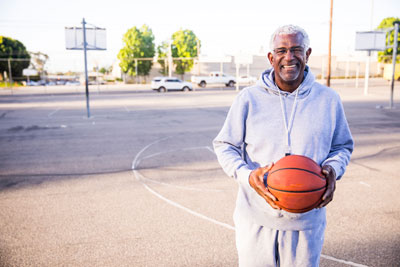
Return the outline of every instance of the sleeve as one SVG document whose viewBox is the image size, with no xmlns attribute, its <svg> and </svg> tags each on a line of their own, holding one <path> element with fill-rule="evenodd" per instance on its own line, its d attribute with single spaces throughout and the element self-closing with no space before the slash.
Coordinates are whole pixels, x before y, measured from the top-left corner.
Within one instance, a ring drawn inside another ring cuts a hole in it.
<svg viewBox="0 0 400 267">
<path fill-rule="evenodd" d="M 226 174 L 231 177 L 235 178 L 240 183 L 249 185 L 249 181 L 248 181 L 251 170 L 243 158 L 243 146 L 246 133 L 246 120 L 248 112 L 248 104 L 243 98 L 244 90 L 235 99 L 228 113 L 222 129 L 214 140 L 213 143 L 214 150 L 217 156 L 218 161 Z"/>
<path fill-rule="evenodd" d="M 329 165 L 335 169 L 336 175 L 336 179 L 339 180 L 343 175 L 350 160 L 351 155 L 354 147 L 354 143 L 344 111 L 342 103 L 339 98 L 336 110 L 336 123 L 331 146 L 330 151 L 328 155 L 326 160 L 321 165 Z"/>
</svg>

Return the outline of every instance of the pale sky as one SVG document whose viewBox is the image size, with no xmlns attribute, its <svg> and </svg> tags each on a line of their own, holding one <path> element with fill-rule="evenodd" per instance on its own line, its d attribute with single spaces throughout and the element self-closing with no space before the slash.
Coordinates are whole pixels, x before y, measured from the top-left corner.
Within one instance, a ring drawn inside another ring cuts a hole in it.
<svg viewBox="0 0 400 267">
<path fill-rule="evenodd" d="M 167 39 L 178 29 L 191 29 L 202 42 L 202 54 L 220 56 L 241 53 L 259 54 L 261 47 L 268 49 L 270 35 L 278 26 L 286 24 L 296 24 L 304 28 L 309 34 L 314 55 L 328 54 L 330 0 L 248 0 L 244 1 L 210 0 L 195 1 L 187 0 L 153 0 L 139 1 L 71 0 L 67 1 L 47 0 L 0 0 L 0 34 L 21 41 L 29 51 L 35 52 L 40 51 L 51 56 L 46 68 L 50 71 L 83 71 L 83 52 L 65 50 L 65 27 L 80 26 L 83 17 L 88 23 L 107 29 L 107 51 L 88 51 L 88 64 L 91 69 L 95 64 L 101 67 L 110 65 L 115 61 L 119 50 L 123 47 L 122 36 L 129 28 L 146 24 L 153 30 L 156 45 Z M 333 55 L 342 55 L 357 54 L 354 50 L 356 31 L 367 31 L 377 27 L 383 18 L 390 17 L 400 17 L 400 0 L 334 0 L 332 51 Z"/>
</svg>

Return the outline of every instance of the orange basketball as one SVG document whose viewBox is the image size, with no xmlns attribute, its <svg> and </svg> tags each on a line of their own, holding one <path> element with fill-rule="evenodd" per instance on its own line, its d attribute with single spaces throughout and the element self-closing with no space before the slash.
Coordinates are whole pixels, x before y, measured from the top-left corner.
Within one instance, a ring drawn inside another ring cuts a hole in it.
<svg viewBox="0 0 400 267">
<path fill-rule="evenodd" d="M 322 173 L 322 169 L 318 164 L 308 157 L 297 155 L 289 155 L 276 162 L 270 171 L 267 177 L 267 185 L 268 189 L 277 199 L 276 204 L 284 210 L 295 213 L 300 213 L 305 212 L 317 207 L 321 203 L 323 195 L 326 189 L 327 183 L 325 177 Z"/>
</svg>

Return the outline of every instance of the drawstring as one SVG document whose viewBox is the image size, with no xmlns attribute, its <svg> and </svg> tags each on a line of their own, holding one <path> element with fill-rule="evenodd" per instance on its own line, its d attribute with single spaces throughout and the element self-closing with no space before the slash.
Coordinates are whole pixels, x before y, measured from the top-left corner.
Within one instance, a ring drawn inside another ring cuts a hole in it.
<svg viewBox="0 0 400 267">
<path fill-rule="evenodd" d="M 292 108 L 291 114 L 290 116 L 289 123 L 287 123 L 285 110 L 284 107 L 282 98 L 279 87 L 277 87 L 278 89 L 281 107 L 282 114 L 285 128 L 286 132 L 286 139 L 285 156 L 287 156 L 291 154 L 290 137 L 290 133 L 293 123 L 295 110 L 297 105 L 297 100 L 299 89 L 297 89 L 294 101 Z"/>
</svg>

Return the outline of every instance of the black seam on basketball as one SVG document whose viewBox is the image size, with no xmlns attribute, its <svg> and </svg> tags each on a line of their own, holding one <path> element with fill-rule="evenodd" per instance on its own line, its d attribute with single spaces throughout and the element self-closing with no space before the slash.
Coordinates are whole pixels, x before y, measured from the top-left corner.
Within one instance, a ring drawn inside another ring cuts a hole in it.
<svg viewBox="0 0 400 267">
<path fill-rule="evenodd" d="M 326 180 L 325 177 L 320 176 L 318 173 L 313 172 L 306 169 L 298 168 L 282 168 L 275 170 L 269 173 L 268 175 L 270 175 L 278 171 L 284 170 L 288 170 L 292 169 L 295 170 L 299 170 L 307 172 L 317 176 L 318 177 L 323 180 Z"/>
<path fill-rule="evenodd" d="M 312 192 L 319 191 L 326 188 L 325 186 L 320 188 L 311 190 L 303 191 L 293 191 L 285 190 L 277 189 L 268 185 L 267 186 L 267 187 L 280 192 L 295 193 L 307 193 Z"/>
</svg>

